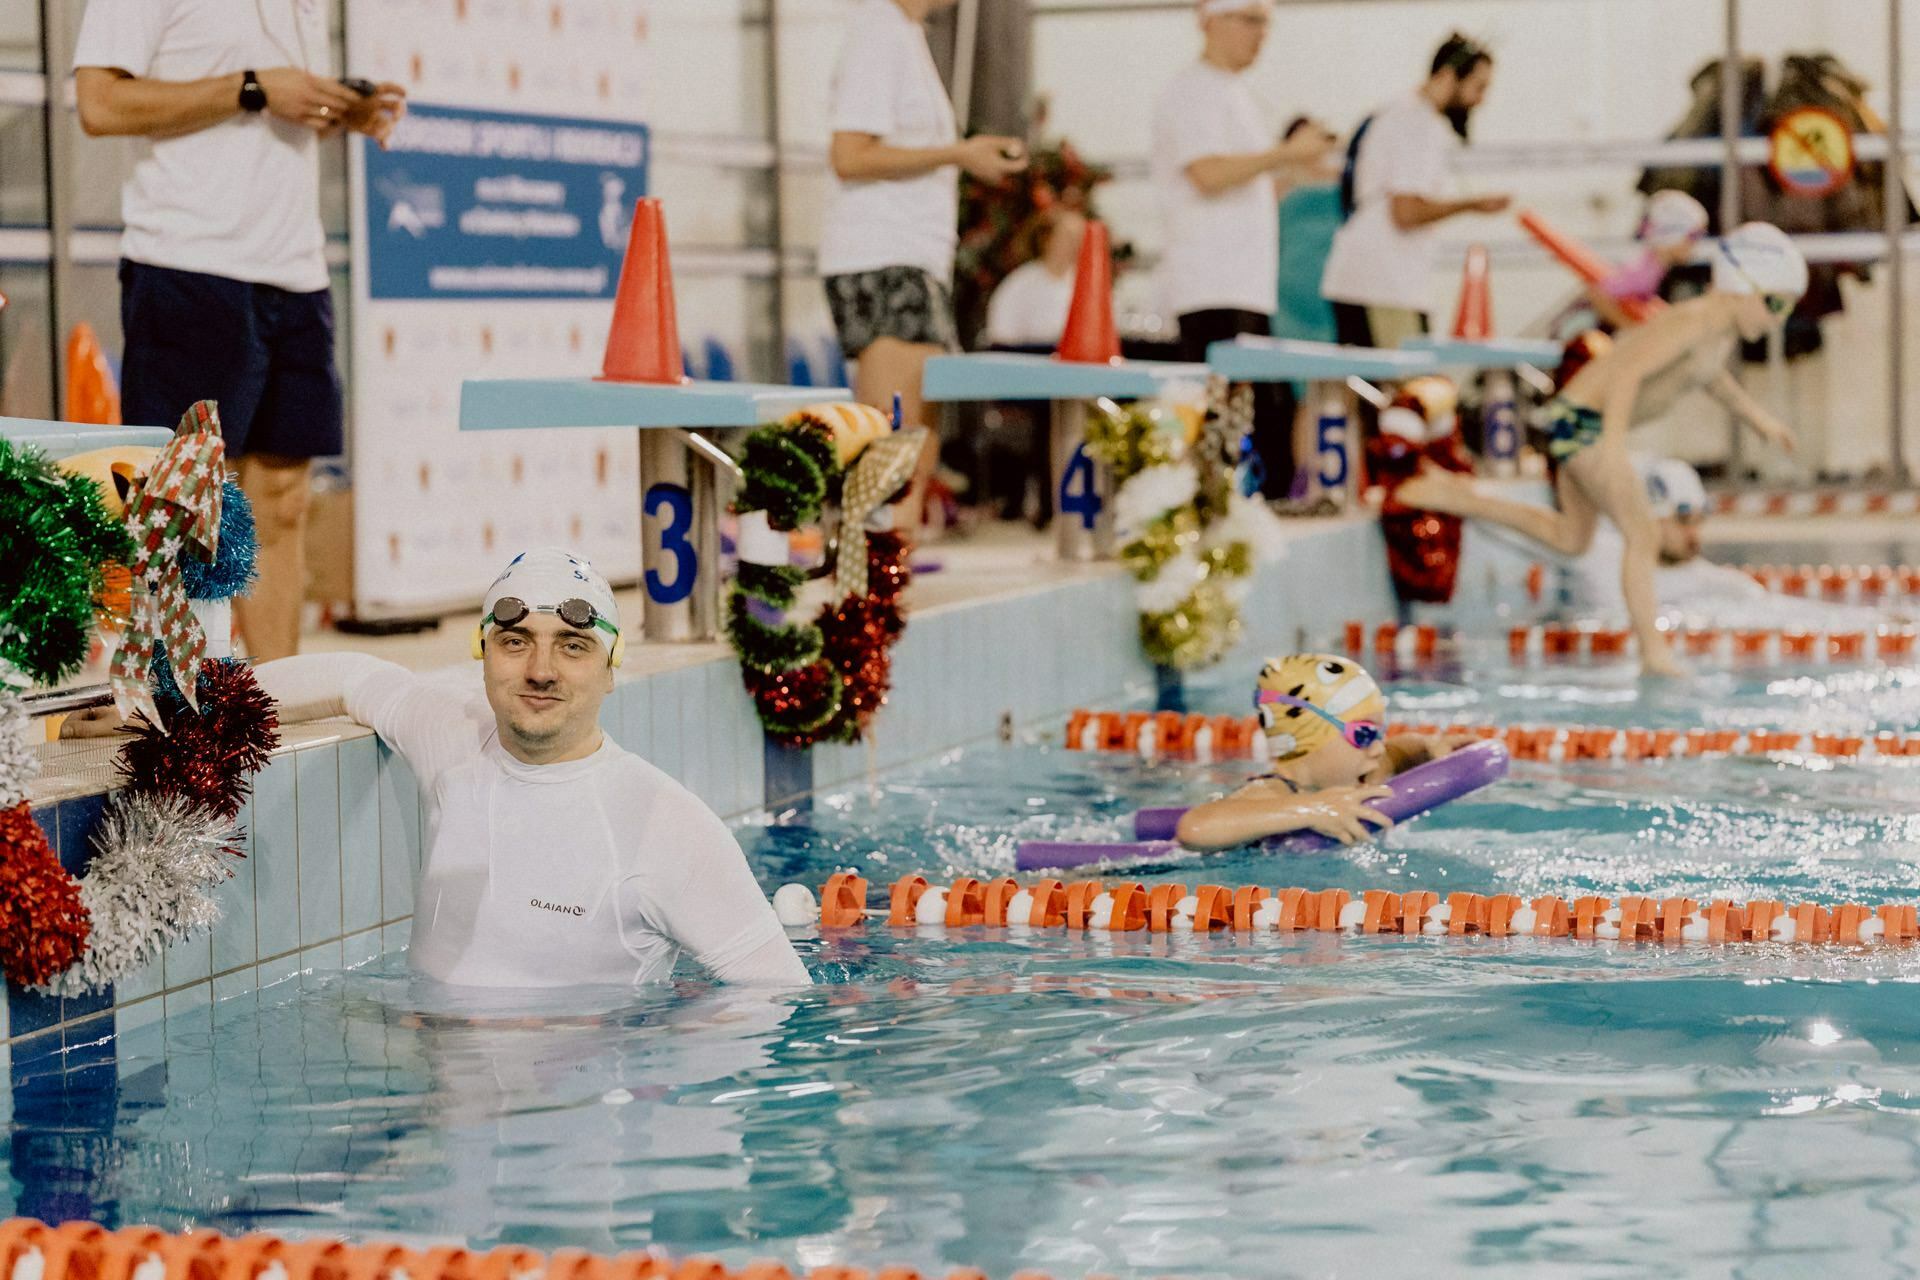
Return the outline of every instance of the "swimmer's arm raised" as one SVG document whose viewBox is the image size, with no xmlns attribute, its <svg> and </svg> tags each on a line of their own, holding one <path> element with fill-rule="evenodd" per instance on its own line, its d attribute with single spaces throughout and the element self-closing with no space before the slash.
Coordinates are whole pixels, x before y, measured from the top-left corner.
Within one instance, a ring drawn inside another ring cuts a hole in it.
<svg viewBox="0 0 1920 1280">
<path fill-rule="evenodd" d="M 1257 786 L 1193 808 L 1182 817 L 1175 836 L 1183 846 L 1200 851 L 1213 851 L 1240 846 L 1273 836 L 1313 831 L 1345 844 L 1363 841 L 1374 835 L 1367 825 L 1383 830 L 1392 827 L 1392 821 L 1370 806 L 1391 794 L 1387 787 L 1376 785 L 1334 788 L 1303 795 L 1274 796 L 1273 789 Z"/>
<path fill-rule="evenodd" d="M 1764 440 L 1788 452 L 1794 449 L 1792 430 L 1743 388 L 1731 371 L 1723 370 L 1707 385 L 1706 391 Z"/>
</svg>

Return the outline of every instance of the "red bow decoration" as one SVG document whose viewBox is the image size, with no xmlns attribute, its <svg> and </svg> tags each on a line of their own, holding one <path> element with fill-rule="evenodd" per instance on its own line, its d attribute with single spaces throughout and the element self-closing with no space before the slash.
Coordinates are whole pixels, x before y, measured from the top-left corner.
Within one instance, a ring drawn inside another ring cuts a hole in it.
<svg viewBox="0 0 1920 1280">
<path fill-rule="evenodd" d="M 131 617 L 109 667 L 115 706 L 126 719 L 140 714 L 157 727 L 163 727 L 150 688 L 150 676 L 158 645 L 164 644 L 182 694 L 197 712 L 196 679 L 207 645 L 205 634 L 189 603 L 180 571 L 180 555 L 189 552 L 211 564 L 217 554 L 224 475 L 224 446 L 215 402 L 202 401 L 189 408 L 172 437 L 128 497 L 126 518 L 136 549 L 131 569 Z"/>
<path fill-rule="evenodd" d="M 1391 577 L 1402 600 L 1437 603 L 1449 602 L 1455 589 L 1461 547 L 1463 523 L 1460 518 L 1400 504 L 1396 496 L 1398 487 L 1426 465 L 1468 475 L 1474 470 L 1455 432 L 1421 443 L 1384 432 L 1367 443 L 1369 473 L 1385 488 L 1382 522 Z"/>
</svg>

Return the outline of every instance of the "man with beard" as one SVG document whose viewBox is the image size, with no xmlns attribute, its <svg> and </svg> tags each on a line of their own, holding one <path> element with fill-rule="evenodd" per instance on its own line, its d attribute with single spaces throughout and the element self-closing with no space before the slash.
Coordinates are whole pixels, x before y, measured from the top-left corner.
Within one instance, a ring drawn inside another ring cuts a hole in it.
<svg viewBox="0 0 1920 1280">
<path fill-rule="evenodd" d="M 1350 216 L 1337 232 L 1322 280 L 1321 293 L 1333 306 L 1339 342 L 1388 348 L 1427 330 L 1426 309 L 1438 223 L 1464 213 L 1500 213 L 1510 204 L 1506 194 L 1451 199 L 1447 193 L 1451 158 L 1467 136 L 1470 113 L 1484 100 L 1494 68 L 1490 53 L 1470 39 L 1455 32 L 1438 48 L 1425 84 L 1385 104 L 1360 126 L 1349 146 L 1347 170 L 1342 179 L 1343 205 Z"/>
</svg>

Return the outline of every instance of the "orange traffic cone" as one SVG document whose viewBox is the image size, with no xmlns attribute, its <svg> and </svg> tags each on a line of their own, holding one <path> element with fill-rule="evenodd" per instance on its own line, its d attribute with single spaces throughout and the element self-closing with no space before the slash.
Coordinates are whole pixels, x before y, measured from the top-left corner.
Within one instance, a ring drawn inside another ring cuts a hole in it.
<svg viewBox="0 0 1920 1280">
<path fill-rule="evenodd" d="M 1479 341 L 1489 339 L 1494 335 L 1491 311 L 1489 258 L 1485 245 L 1475 244 L 1469 248 L 1466 256 L 1461 290 L 1452 335 L 1458 339 Z"/>
<path fill-rule="evenodd" d="M 1103 222 L 1091 219 L 1087 224 L 1078 264 L 1074 291 L 1067 320 L 1057 353 L 1061 360 L 1082 363 L 1109 363 L 1119 359 L 1120 347 L 1113 311 L 1112 263 L 1109 235 Z"/>
<path fill-rule="evenodd" d="M 110 367 L 91 326 L 81 321 L 71 330 L 66 349 L 66 380 L 65 411 L 66 421 L 89 424 L 120 425 L 122 421 L 120 400 Z"/>
<path fill-rule="evenodd" d="M 603 380 L 674 384 L 684 380 L 673 284 L 662 205 L 658 197 L 638 199 L 623 260 L 601 374 Z"/>
</svg>

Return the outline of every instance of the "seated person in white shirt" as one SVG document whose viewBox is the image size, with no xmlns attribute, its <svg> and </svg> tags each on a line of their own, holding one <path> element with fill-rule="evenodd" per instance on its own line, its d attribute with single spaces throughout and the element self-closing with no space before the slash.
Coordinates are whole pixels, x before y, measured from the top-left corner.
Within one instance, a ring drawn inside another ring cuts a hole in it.
<svg viewBox="0 0 1920 1280">
<path fill-rule="evenodd" d="M 487 592 L 473 650 L 484 663 L 484 692 L 427 679 L 365 654 L 325 654 L 289 658 L 257 667 L 260 685 L 279 705 L 282 723 L 345 715 L 377 732 L 410 766 L 427 798 L 429 825 L 409 954 L 413 968 L 449 984 L 521 988 L 642 983 L 668 978 L 682 949 L 724 982 L 803 985 L 810 980 L 737 844 L 720 819 L 682 785 L 604 736 L 598 718 L 624 648 L 611 588 L 589 563 L 559 548 L 542 548 L 518 555 Z"/>
<path fill-rule="evenodd" d="M 1740 569 L 1706 560 L 1702 554 L 1703 527 L 1711 508 L 1698 472 L 1683 460 L 1635 454 L 1631 462 L 1642 481 L 1658 532 L 1658 558 L 1654 581 L 1660 612 L 1719 626 L 1776 626 L 1787 620 L 1810 627 L 1870 627 L 1885 619 L 1870 607 L 1788 597 L 1771 592 Z M 1577 615 L 1617 619 L 1627 614 L 1619 567 L 1626 545 L 1613 523 L 1601 520 L 1588 550 L 1565 566 L 1565 602 Z"/>
<path fill-rule="evenodd" d="M 1039 254 L 1015 269 L 997 287 L 989 300 L 985 335 L 987 343 L 999 347 L 1056 347 L 1064 330 L 1073 295 L 1079 256 L 1086 232 L 1087 218 L 1078 211 L 1060 208 L 1047 223 Z"/>
</svg>

